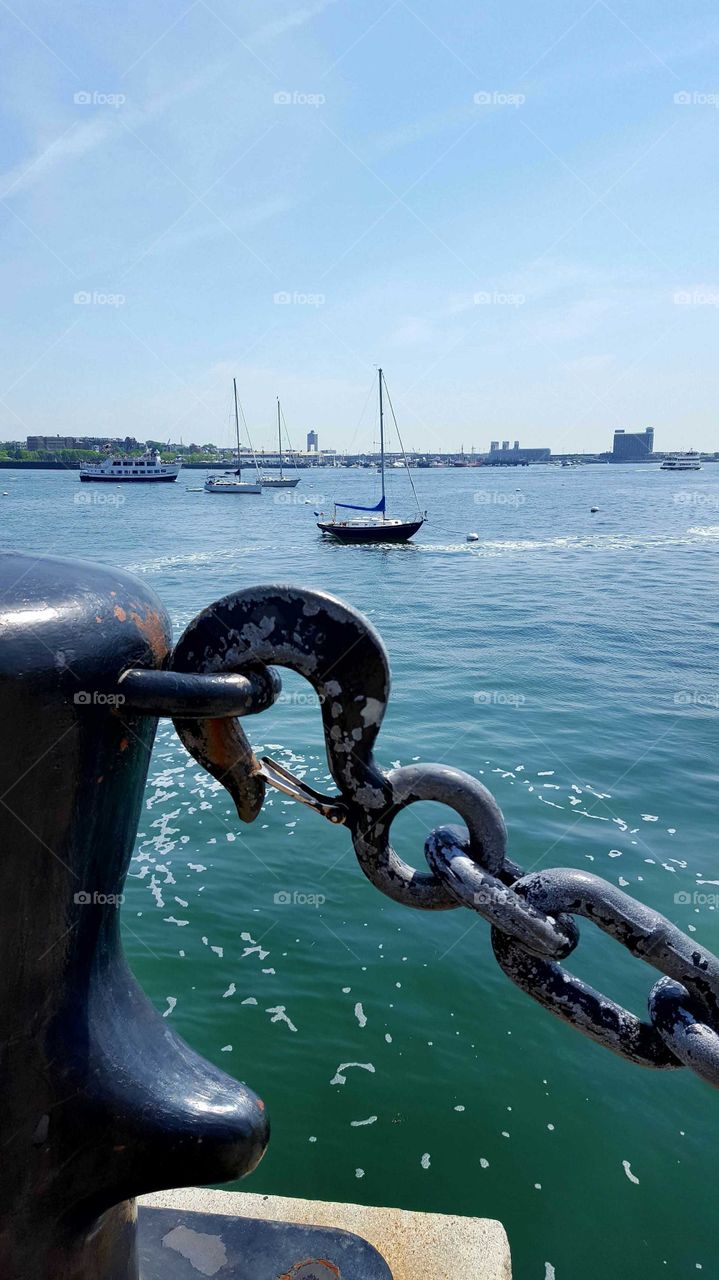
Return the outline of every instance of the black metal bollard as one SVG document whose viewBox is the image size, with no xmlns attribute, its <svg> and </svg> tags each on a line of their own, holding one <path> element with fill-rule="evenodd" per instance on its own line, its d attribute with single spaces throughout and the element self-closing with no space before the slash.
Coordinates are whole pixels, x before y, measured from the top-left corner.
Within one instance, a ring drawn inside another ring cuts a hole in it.
<svg viewBox="0 0 719 1280">
<path fill-rule="evenodd" d="M 0 1277 L 4 1280 L 137 1280 L 134 1196 L 152 1190 L 237 1178 L 258 1164 L 269 1136 L 263 1103 L 248 1089 L 203 1060 L 172 1032 L 141 991 L 128 968 L 120 946 L 118 905 L 131 854 L 156 725 L 150 674 L 142 711 L 118 702 L 118 679 L 126 669 L 161 669 L 169 652 L 169 623 L 158 598 L 129 576 L 85 563 L 10 554 L 0 557 L 0 1152 Z M 212 706 L 213 690 L 188 678 L 190 689 L 173 686 L 176 711 Z M 246 696 L 242 678 L 237 678 L 237 699 Z"/>
</svg>

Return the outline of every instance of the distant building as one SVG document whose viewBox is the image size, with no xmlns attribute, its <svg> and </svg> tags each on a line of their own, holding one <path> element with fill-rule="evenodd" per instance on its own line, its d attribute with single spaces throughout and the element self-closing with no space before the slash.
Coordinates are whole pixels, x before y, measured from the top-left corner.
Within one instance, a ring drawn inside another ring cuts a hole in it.
<svg viewBox="0 0 719 1280">
<path fill-rule="evenodd" d="M 52 437 L 36 436 L 27 436 L 26 447 L 29 451 L 72 448 L 76 447 L 76 441 L 74 437 L 66 437 L 56 436 Z"/>
<path fill-rule="evenodd" d="M 317 453 L 319 449 L 318 435 L 316 431 L 312 430 L 307 433 L 307 452 L 312 452 Z"/>
<path fill-rule="evenodd" d="M 499 446 L 499 442 L 495 440 L 496 441 L 491 441 L 490 446 L 490 451 L 494 451 L 498 450 Z"/>
<path fill-rule="evenodd" d="M 641 432 L 627 432 L 622 429 L 617 429 L 614 433 L 612 453 L 609 460 L 614 463 L 635 462 L 645 461 L 652 455 L 654 446 L 654 428 L 649 428 Z"/>
<path fill-rule="evenodd" d="M 509 441 L 504 441 L 501 448 L 497 448 L 495 441 L 486 459 L 488 465 L 517 465 L 527 463 L 548 461 L 551 456 L 550 448 L 521 448 L 519 442 L 515 440 L 513 448 L 509 449 Z"/>
<path fill-rule="evenodd" d="M 29 451 L 44 450 L 81 449 L 90 450 L 110 446 L 120 449 L 130 450 L 142 447 L 140 443 L 133 437 L 118 438 L 100 437 L 84 437 L 40 436 L 27 436 L 26 447 Z"/>
</svg>

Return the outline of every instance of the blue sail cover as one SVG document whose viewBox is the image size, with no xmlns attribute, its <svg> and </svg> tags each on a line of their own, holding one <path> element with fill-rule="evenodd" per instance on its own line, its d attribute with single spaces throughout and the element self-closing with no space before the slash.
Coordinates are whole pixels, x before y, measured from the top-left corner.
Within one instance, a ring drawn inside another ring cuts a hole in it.
<svg viewBox="0 0 719 1280">
<path fill-rule="evenodd" d="M 347 509 L 371 512 L 384 512 L 385 508 L 385 499 L 383 496 L 378 503 L 374 506 L 367 507 L 358 505 L 341 503 L 337 502 L 335 506 Z"/>
</svg>

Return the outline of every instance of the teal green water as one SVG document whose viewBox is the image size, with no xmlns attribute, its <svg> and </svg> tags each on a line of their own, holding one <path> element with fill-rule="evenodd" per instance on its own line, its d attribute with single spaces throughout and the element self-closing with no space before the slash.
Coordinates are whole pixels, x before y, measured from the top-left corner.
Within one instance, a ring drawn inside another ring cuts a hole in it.
<svg viewBox="0 0 719 1280">
<path fill-rule="evenodd" d="M 486 925 L 466 911 L 416 914 L 382 897 L 359 873 L 347 834 L 278 795 L 269 799 L 257 824 L 241 829 L 227 795 L 186 756 L 168 723 L 160 724 L 123 916 L 127 951 L 144 987 L 175 1029 L 213 1060 L 263 1093 L 272 1114 L 273 1141 L 247 1189 L 500 1218 L 511 1239 L 516 1280 L 604 1280 L 609 1273 L 643 1278 L 718 1275 L 712 1217 L 718 1094 L 683 1071 L 652 1073 L 624 1063 L 559 1023 L 512 986 L 493 961 Z M 715 610 L 719 540 L 719 466 L 699 473 L 673 476 L 648 467 L 417 472 L 416 480 L 431 517 L 414 545 L 394 548 L 332 546 L 315 531 L 312 505 L 339 496 L 369 501 L 377 478 L 354 472 L 307 474 L 290 500 L 212 497 L 186 491 L 198 472 L 170 487 L 118 489 L 123 505 L 94 500 L 66 473 L 0 473 L 4 545 L 88 557 L 133 570 L 160 593 L 179 631 L 201 607 L 232 589 L 283 580 L 333 591 L 369 615 L 390 650 L 394 692 L 376 749 L 380 762 L 443 761 L 477 774 L 493 790 L 506 815 L 512 856 L 527 868 L 563 865 L 591 869 L 658 909 L 719 951 L 719 857 L 716 811 L 719 682 Z M 253 742 L 322 788 L 327 777 L 318 709 L 297 678 L 287 676 L 283 701 L 247 725 Z M 572 969 L 642 1014 L 655 974 L 584 923 Z M 392 833 L 400 854 L 420 867 L 425 834 L 448 811 L 425 804 L 402 813 Z M 283 892 L 324 897 L 322 905 L 275 903 Z"/>
</svg>

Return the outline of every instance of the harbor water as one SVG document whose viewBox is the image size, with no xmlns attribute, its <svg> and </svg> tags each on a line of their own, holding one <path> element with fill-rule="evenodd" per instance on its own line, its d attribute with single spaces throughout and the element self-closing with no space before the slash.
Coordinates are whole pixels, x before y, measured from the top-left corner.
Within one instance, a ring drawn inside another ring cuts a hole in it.
<svg viewBox="0 0 719 1280">
<path fill-rule="evenodd" d="M 146 799 L 122 912 L 125 946 L 136 974 L 170 1025 L 215 1063 L 251 1084 L 267 1101 L 273 1125 L 271 1145 L 247 1190 L 499 1218 L 509 1232 L 516 1280 L 605 1280 L 607 1274 L 642 1277 L 719 1276 L 712 1210 L 718 1094 L 685 1071 L 650 1071 L 625 1063 L 556 1020 L 510 983 L 493 960 L 487 925 L 470 911 L 414 912 L 383 898 L 358 870 L 348 834 L 275 792 L 254 825 L 241 827 L 228 795 L 183 751 L 170 723 L 162 721 L 152 757 Z M 1 472 L 2 546 L 38 553 L 86 557 L 131 571 L 160 593 L 178 634 L 199 609 L 231 590 L 284 581 L 330 591 L 368 615 L 389 649 L 394 689 L 375 752 L 382 766 L 437 761 L 472 772 L 492 789 L 506 816 L 511 857 L 527 869 L 572 865 L 604 877 L 663 913 L 711 950 L 719 951 L 719 846 L 716 817 L 719 704 L 715 609 L 719 544 L 719 465 L 694 474 L 665 474 L 655 466 L 433 470 L 413 473 L 428 522 L 407 546 L 340 546 L 320 537 L 313 514 L 333 501 L 376 501 L 377 476 L 358 470 L 304 471 L 298 489 L 237 498 L 190 491 L 205 475 L 186 471 L 175 485 L 80 485 L 76 472 Z M 285 673 L 278 705 L 246 724 L 253 743 L 321 790 L 329 786 L 319 708 L 309 686 Z M 568 968 L 643 1016 L 655 973 L 585 922 Z M 401 813 L 392 831 L 398 853 L 421 868 L 425 835 L 450 812 L 426 803 Z"/>
</svg>

